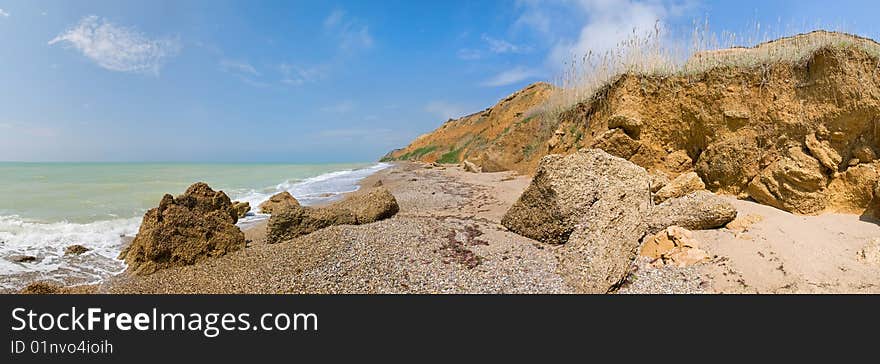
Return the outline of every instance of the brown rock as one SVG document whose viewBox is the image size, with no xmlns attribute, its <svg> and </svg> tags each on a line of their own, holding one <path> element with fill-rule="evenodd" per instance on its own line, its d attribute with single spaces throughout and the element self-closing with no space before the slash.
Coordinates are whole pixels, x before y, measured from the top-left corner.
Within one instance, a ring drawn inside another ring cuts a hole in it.
<svg viewBox="0 0 880 364">
<path fill-rule="evenodd" d="M 738 216 L 732 221 L 727 224 L 725 228 L 729 230 L 742 232 L 747 231 L 750 227 L 756 223 L 763 221 L 763 216 L 755 214 L 749 214 L 744 216 Z"/>
<path fill-rule="evenodd" d="M 639 119 L 623 115 L 614 115 L 608 119 L 608 128 L 613 129 L 618 128 L 622 130 L 629 136 L 634 139 L 638 139 L 640 134 L 643 123 Z"/>
<path fill-rule="evenodd" d="M 696 172 L 688 172 L 677 177 L 668 184 L 656 192 L 653 197 L 654 203 L 660 203 L 670 198 L 680 197 L 696 191 L 704 190 L 706 187 L 702 180 Z"/>
<path fill-rule="evenodd" d="M 697 191 L 681 197 L 670 199 L 654 207 L 648 219 L 649 233 L 654 233 L 670 226 L 679 226 L 691 230 L 702 230 L 722 227 L 737 217 L 737 211 L 728 201 L 707 191 Z"/>
<path fill-rule="evenodd" d="M 701 154 L 694 169 L 698 173 L 709 189 L 716 192 L 738 194 L 746 190 L 749 183 L 761 170 L 760 162 L 763 152 L 758 146 L 755 138 L 750 135 L 742 135 L 712 144 Z"/>
<path fill-rule="evenodd" d="M 236 201 L 232 203 L 232 208 L 235 212 L 238 219 L 244 218 L 251 208 L 249 204 L 249 202 L 241 202 Z"/>
<path fill-rule="evenodd" d="M 290 205 L 291 206 L 300 206 L 299 202 L 287 191 L 283 191 L 274 195 L 268 200 L 260 204 L 259 208 L 262 213 L 268 214 L 272 214 L 274 210 Z"/>
<path fill-rule="evenodd" d="M 842 161 L 842 157 L 831 147 L 829 142 L 825 141 L 819 141 L 817 138 L 815 132 L 806 136 L 805 140 L 805 144 L 811 155 L 817 159 L 823 166 L 832 172 L 837 172 Z"/>
<path fill-rule="evenodd" d="M 17 263 L 26 263 L 35 262 L 37 259 L 37 257 L 28 255 L 13 255 L 6 258 L 9 261 Z"/>
<path fill-rule="evenodd" d="M 611 129 L 598 136 L 592 148 L 600 149 L 614 156 L 626 159 L 633 157 L 638 152 L 641 145 L 638 141 L 634 140 L 621 129 Z"/>
<path fill-rule="evenodd" d="M 463 169 L 468 172 L 476 173 L 480 173 L 482 172 L 482 168 L 475 164 L 465 159 L 462 163 Z"/>
<path fill-rule="evenodd" d="M 66 247 L 65 250 L 65 255 L 80 255 L 90 250 L 90 249 L 87 248 L 81 245 L 76 244 L 78 245 L 71 245 Z"/>
<path fill-rule="evenodd" d="M 57 294 L 61 293 L 63 287 L 56 283 L 45 281 L 37 281 L 29 284 L 18 293 L 23 294 Z"/>
<path fill-rule="evenodd" d="M 853 157 L 860 163 L 871 163 L 876 159 L 876 155 L 874 151 L 868 146 L 863 145 L 854 149 L 853 153 Z"/>
<path fill-rule="evenodd" d="M 393 195 L 386 189 L 380 187 L 366 194 L 354 196 L 325 207 L 307 207 L 288 205 L 273 214 L 268 223 L 267 242 L 271 244 L 286 241 L 333 225 L 353 225 L 369 223 L 392 217 L 399 211 L 399 207 Z"/>
<path fill-rule="evenodd" d="M 144 216 L 138 233 L 127 249 L 120 256 L 128 265 L 128 272 L 135 274 L 149 274 L 159 269 L 176 266 L 190 265 L 211 257 L 221 256 L 245 247 L 245 236 L 235 224 L 237 216 L 228 197 L 221 191 L 214 191 L 204 183 L 195 183 L 183 194 L 175 198 L 166 194 L 157 208 L 150 209 Z"/>
<path fill-rule="evenodd" d="M 663 159 L 663 165 L 665 169 L 672 172 L 679 173 L 684 172 L 690 170 L 693 166 L 693 162 L 687 152 L 683 150 L 678 150 L 666 155 Z"/>
<path fill-rule="evenodd" d="M 772 163 L 750 182 L 748 189 L 749 195 L 758 202 L 791 212 L 806 214 L 816 213 L 826 208 L 828 196 L 820 191 L 829 183 L 826 176 L 822 171 L 822 165 L 814 158 L 806 154 L 798 147 L 788 148 L 787 154 Z"/>
<path fill-rule="evenodd" d="M 650 192 L 655 193 L 667 185 L 670 181 L 668 177 L 664 174 L 660 173 L 649 173 Z"/>
<path fill-rule="evenodd" d="M 673 265 L 674 266 L 683 267 L 696 264 L 708 258 L 708 254 L 704 251 L 698 248 L 698 243 L 689 230 L 676 226 L 671 226 L 653 235 L 645 238 L 639 255 L 649 258 L 655 266 Z"/>
</svg>

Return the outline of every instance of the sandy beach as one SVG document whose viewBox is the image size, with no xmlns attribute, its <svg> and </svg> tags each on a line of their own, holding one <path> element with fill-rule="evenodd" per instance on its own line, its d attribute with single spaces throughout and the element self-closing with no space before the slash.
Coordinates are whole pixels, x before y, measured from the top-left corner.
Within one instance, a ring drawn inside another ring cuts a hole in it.
<svg viewBox="0 0 880 364">
<path fill-rule="evenodd" d="M 389 190 L 399 202 L 400 212 L 391 218 L 370 224 L 333 226 L 279 244 L 266 243 L 266 220 L 243 230 L 249 242 L 245 249 L 193 265 L 164 269 L 148 275 L 121 274 L 96 285 L 65 288 L 68 293 L 473 293 L 575 293 L 557 272 L 557 245 L 546 244 L 512 233 L 500 224 L 501 218 L 530 182 L 530 178 L 510 172 L 470 173 L 458 166 L 400 162 L 360 181 L 361 188 L 350 195 L 367 194 L 378 184 Z M 743 219 L 727 228 L 694 232 L 700 246 L 712 258 L 691 267 L 653 266 L 641 257 L 618 293 L 880 293 L 880 263 L 860 259 L 859 252 L 880 234 L 880 224 L 857 215 L 835 214 L 802 217 L 762 205 L 728 197 Z"/>
</svg>

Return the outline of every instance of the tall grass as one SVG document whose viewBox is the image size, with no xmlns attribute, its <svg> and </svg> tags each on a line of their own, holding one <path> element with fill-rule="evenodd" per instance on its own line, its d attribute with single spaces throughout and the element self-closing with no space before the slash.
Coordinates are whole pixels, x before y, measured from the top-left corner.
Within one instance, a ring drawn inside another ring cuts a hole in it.
<svg viewBox="0 0 880 364">
<path fill-rule="evenodd" d="M 684 76 L 696 74 L 720 67 L 736 67 L 749 68 L 784 62 L 796 63 L 805 61 L 817 50 L 828 47 L 844 48 L 856 47 L 880 58 L 880 44 L 872 40 L 836 31 L 816 31 L 806 34 L 801 31 L 781 31 L 782 27 L 770 28 L 757 23 L 748 32 L 739 34 L 730 32 L 711 33 L 708 22 L 694 22 L 691 32 L 684 36 L 677 36 L 663 27 L 658 23 L 651 32 L 633 32 L 613 49 L 598 53 L 590 52 L 566 62 L 563 72 L 552 81 L 557 88 L 542 108 L 540 113 L 556 122 L 560 114 L 571 109 L 574 105 L 598 98 L 600 90 L 624 74 L 651 76 Z"/>
</svg>

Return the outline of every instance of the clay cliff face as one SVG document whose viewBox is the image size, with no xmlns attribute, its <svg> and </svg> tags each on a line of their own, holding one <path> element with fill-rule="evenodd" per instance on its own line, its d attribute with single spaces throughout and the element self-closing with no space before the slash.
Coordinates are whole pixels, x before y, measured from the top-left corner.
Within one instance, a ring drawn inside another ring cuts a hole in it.
<svg viewBox="0 0 880 364">
<path fill-rule="evenodd" d="M 538 157 L 549 154 L 571 154 L 584 147 L 598 148 L 638 164 L 653 174 L 662 174 L 671 179 L 686 172 L 696 172 L 711 191 L 752 199 L 791 212 L 809 214 L 830 211 L 865 213 L 873 203 L 875 186 L 880 178 L 880 163 L 876 158 L 880 145 L 880 62 L 875 53 L 842 41 L 813 51 L 798 62 L 776 62 L 753 67 L 721 66 L 684 76 L 657 76 L 623 75 L 599 91 L 594 98 L 576 105 L 554 120 L 533 116 L 542 120 L 530 128 L 517 127 L 522 119 L 495 120 L 494 128 L 509 128 L 524 133 L 520 138 L 509 137 L 510 131 L 461 155 L 488 170 L 512 170 L 532 174 Z M 478 137 L 459 127 L 462 118 L 420 138 L 404 151 L 413 152 L 412 146 L 432 145 L 438 135 L 461 135 L 461 141 Z M 771 41 L 753 49 L 763 51 L 772 46 Z M 547 98 L 552 88 L 544 86 L 548 91 L 539 95 Z M 853 36 L 841 35 L 847 41 Z"/>
</svg>

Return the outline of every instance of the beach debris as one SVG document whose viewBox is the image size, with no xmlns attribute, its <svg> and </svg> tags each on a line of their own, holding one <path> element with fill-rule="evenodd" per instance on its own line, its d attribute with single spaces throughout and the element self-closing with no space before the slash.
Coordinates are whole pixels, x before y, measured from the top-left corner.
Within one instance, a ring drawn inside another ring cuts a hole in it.
<svg viewBox="0 0 880 364">
<path fill-rule="evenodd" d="M 29 263 L 37 261 L 37 257 L 29 255 L 12 255 L 7 257 L 7 260 L 16 263 Z"/>
<path fill-rule="evenodd" d="M 175 198 L 168 194 L 163 197 L 157 208 L 150 209 L 144 216 L 138 233 L 127 249 L 120 255 L 119 259 L 124 259 L 128 266 L 128 272 L 135 274 L 149 274 L 168 267 L 190 265 L 208 258 L 217 257 L 244 248 L 246 243 L 243 233 L 236 224 L 238 216 L 228 196 L 221 191 L 214 191 L 207 184 L 200 182 L 189 187 L 185 193 Z"/>
<path fill-rule="evenodd" d="M 74 245 L 67 246 L 64 251 L 65 256 L 66 255 L 72 255 L 77 256 L 82 254 L 90 250 L 90 249 L 78 244 L 74 244 Z"/>
<path fill-rule="evenodd" d="M 278 209 L 282 208 L 286 206 L 300 206 L 299 202 L 287 191 L 283 191 L 272 196 L 268 200 L 264 202 L 259 205 L 260 212 L 267 214 L 271 214 Z"/>
<path fill-rule="evenodd" d="M 325 207 L 305 207 L 297 205 L 286 205 L 273 213 L 268 223 L 268 231 L 267 240 L 270 244 L 286 241 L 333 225 L 356 225 L 369 223 L 392 217 L 400 210 L 395 198 L 385 187 L 379 187 L 367 193 L 355 195 Z"/>
</svg>

